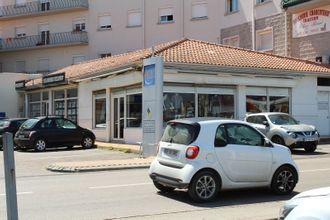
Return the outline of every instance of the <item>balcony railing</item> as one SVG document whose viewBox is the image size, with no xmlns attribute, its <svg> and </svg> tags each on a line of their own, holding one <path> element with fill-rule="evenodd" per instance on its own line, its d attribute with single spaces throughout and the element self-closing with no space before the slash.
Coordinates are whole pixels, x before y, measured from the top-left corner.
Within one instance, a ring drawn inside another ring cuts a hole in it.
<svg viewBox="0 0 330 220">
<path fill-rule="evenodd" d="M 5 18 L 30 15 L 42 13 L 54 11 L 71 9 L 82 8 L 88 8 L 88 0 L 50 0 L 52 1 L 39 2 L 41 1 L 28 2 L 23 4 L 15 5 L 9 5 L 0 7 L 0 18 Z"/>
<path fill-rule="evenodd" d="M 79 31 L 72 31 L 74 32 L 54 33 L 45 32 L 41 35 L 36 35 L 17 38 L 10 38 L 2 39 L 0 43 L 0 52 L 3 51 L 14 50 L 29 49 L 43 47 L 47 46 L 50 47 L 67 45 L 88 44 L 88 37 L 87 32 Z"/>
<path fill-rule="evenodd" d="M 297 5 L 305 2 L 312 1 L 310 0 L 282 0 L 282 6 L 283 8 L 287 8 L 291 6 Z"/>
</svg>

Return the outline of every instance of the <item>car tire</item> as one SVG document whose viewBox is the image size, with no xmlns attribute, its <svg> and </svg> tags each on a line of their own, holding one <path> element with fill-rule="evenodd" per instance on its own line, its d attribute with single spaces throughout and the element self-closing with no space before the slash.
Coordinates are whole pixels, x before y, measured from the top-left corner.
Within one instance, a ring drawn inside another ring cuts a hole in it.
<svg viewBox="0 0 330 220">
<path fill-rule="evenodd" d="M 285 143 L 283 138 L 277 135 L 276 135 L 272 137 L 271 141 L 277 144 L 279 144 L 285 146 Z"/>
<path fill-rule="evenodd" d="M 296 171 L 292 167 L 284 165 L 285 166 L 280 167 L 274 174 L 272 179 L 271 188 L 276 194 L 281 195 L 287 195 L 291 193 L 295 187 L 297 183 L 298 179 Z"/>
<path fill-rule="evenodd" d="M 82 147 L 88 149 L 93 147 L 94 145 L 94 139 L 90 136 L 84 136 L 81 142 Z"/>
<path fill-rule="evenodd" d="M 67 149 L 71 150 L 74 146 L 72 145 L 68 146 L 67 145 Z"/>
<path fill-rule="evenodd" d="M 208 202 L 214 200 L 218 194 L 218 193 L 220 189 L 220 181 L 216 174 L 215 173 L 211 171 L 206 170 L 198 173 L 193 177 L 189 185 L 188 192 L 189 195 L 193 201 L 198 202 Z"/>
<path fill-rule="evenodd" d="M 165 193 L 174 191 L 176 189 L 173 187 L 169 187 L 159 183 L 157 181 L 153 181 L 154 186 L 160 191 Z"/>
<path fill-rule="evenodd" d="M 45 150 L 47 146 L 47 144 L 45 140 L 41 138 L 37 138 L 39 139 L 36 139 L 34 143 L 34 147 L 35 151 L 40 152 L 45 151 Z"/>
<path fill-rule="evenodd" d="M 304 147 L 305 151 L 309 153 L 311 153 L 315 152 L 315 151 L 317 147 L 317 145 L 315 144 L 312 145 Z"/>
</svg>

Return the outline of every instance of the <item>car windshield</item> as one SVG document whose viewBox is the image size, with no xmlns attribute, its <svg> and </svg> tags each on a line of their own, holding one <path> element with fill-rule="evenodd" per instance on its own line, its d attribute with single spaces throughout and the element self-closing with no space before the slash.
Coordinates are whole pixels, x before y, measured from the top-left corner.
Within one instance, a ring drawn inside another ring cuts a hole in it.
<svg viewBox="0 0 330 220">
<path fill-rule="evenodd" d="M 8 120 L 0 120 L 0 128 L 8 127 L 10 123 Z"/>
<path fill-rule="evenodd" d="M 288 115 L 284 114 L 276 114 L 272 115 L 269 115 L 269 118 L 272 123 L 276 125 L 294 125 L 299 124 L 295 119 Z"/>
<path fill-rule="evenodd" d="M 198 134 L 199 130 L 200 129 L 196 129 L 196 126 L 180 123 L 170 122 L 167 126 L 162 137 L 161 141 L 179 144 L 188 145 L 194 141 Z"/>
<path fill-rule="evenodd" d="M 24 122 L 21 126 L 21 128 L 25 129 L 29 129 L 33 127 L 39 120 L 37 119 L 28 119 L 28 120 Z"/>
</svg>

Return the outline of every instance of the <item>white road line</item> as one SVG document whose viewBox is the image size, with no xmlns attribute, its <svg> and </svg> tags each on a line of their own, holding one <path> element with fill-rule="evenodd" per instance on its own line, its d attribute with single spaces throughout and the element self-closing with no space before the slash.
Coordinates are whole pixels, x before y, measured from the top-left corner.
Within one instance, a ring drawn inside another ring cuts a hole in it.
<svg viewBox="0 0 330 220">
<path fill-rule="evenodd" d="M 87 187 L 90 189 L 100 189 L 113 188 L 128 187 L 138 186 L 145 185 L 150 185 L 153 183 L 148 182 L 150 183 L 142 183 L 128 184 L 116 185 L 100 186 L 95 186 Z"/>
<path fill-rule="evenodd" d="M 326 168 L 324 169 L 320 169 L 308 170 L 304 170 L 300 171 L 300 173 L 311 172 L 325 171 L 330 171 L 330 168 Z"/>
<path fill-rule="evenodd" d="M 17 192 L 17 195 L 22 195 L 33 194 L 33 192 Z M 7 194 L 4 193 L 0 194 L 0 196 L 7 196 L 5 195 Z"/>
</svg>

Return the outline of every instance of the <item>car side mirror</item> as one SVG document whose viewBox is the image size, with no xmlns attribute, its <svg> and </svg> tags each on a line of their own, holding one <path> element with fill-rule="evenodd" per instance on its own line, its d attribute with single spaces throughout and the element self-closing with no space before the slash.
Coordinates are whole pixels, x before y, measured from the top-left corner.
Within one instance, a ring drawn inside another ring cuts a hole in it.
<svg viewBox="0 0 330 220">
<path fill-rule="evenodd" d="M 266 121 L 261 122 L 263 123 L 263 126 L 264 124 L 267 128 L 269 125 L 270 124 Z"/>
<path fill-rule="evenodd" d="M 264 146 L 267 147 L 273 147 L 272 143 L 271 142 L 268 138 L 264 138 Z"/>
<path fill-rule="evenodd" d="M 216 138 L 215 141 L 214 145 L 216 146 L 214 147 L 224 147 L 228 144 L 227 143 L 224 139 Z"/>
</svg>

